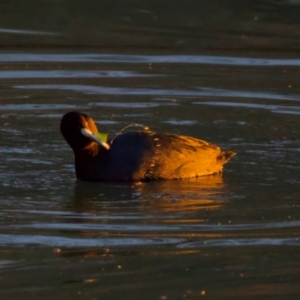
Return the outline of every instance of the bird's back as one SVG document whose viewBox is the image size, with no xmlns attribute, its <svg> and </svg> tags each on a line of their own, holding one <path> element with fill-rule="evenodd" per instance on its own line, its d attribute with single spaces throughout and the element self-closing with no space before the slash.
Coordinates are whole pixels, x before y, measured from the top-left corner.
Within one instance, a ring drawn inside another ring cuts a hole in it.
<svg viewBox="0 0 300 300">
<path fill-rule="evenodd" d="M 141 180 L 166 179 L 189 178 L 222 172 L 223 166 L 235 153 L 231 151 L 223 151 L 217 146 L 209 143 L 205 141 L 190 137 L 171 134 L 158 134 L 151 131 L 138 131 L 118 135 L 111 142 L 111 149 L 104 155 L 99 158 L 98 166 L 100 179 L 108 180 L 112 179 L 121 180 Z"/>
<path fill-rule="evenodd" d="M 221 172 L 223 168 L 223 164 L 227 162 L 234 154 L 233 152 L 222 151 L 219 147 L 202 140 L 186 136 L 167 134 L 156 135 L 157 141 L 155 148 L 154 162 L 148 171 L 146 176 L 150 179 L 156 179 L 154 178 L 164 179 L 189 178 L 212 174 Z"/>
</svg>

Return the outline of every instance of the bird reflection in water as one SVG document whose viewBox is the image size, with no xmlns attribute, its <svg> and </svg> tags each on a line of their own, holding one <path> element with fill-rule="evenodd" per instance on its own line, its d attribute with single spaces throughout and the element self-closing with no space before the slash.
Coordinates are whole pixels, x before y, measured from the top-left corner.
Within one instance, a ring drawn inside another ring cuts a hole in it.
<svg viewBox="0 0 300 300">
<path fill-rule="evenodd" d="M 77 181 L 74 188 L 74 193 L 73 204 L 76 211 L 81 212 L 99 212 L 103 213 L 106 211 L 115 214 L 119 211 L 120 216 L 130 211 L 138 209 L 139 212 L 142 209 L 145 213 L 170 212 L 185 212 L 201 210 L 211 210 L 218 209 L 225 201 L 226 188 L 223 182 L 222 174 L 181 180 L 156 181 L 146 182 L 122 183 L 100 183 Z"/>
<path fill-rule="evenodd" d="M 204 209 L 207 210 L 217 209 L 225 202 L 222 196 L 224 192 L 224 187 L 222 175 L 218 174 L 219 175 L 206 176 L 184 180 L 178 180 L 158 182 L 154 182 L 148 185 L 143 183 L 141 185 L 136 184 L 136 191 L 140 193 L 143 200 L 140 204 L 145 205 L 145 210 L 153 210 L 167 212 L 190 212 Z"/>
</svg>

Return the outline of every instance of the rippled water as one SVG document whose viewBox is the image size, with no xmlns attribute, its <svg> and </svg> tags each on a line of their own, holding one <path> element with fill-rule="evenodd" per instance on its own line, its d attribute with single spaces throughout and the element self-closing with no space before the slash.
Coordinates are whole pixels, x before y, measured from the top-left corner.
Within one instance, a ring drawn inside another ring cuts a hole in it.
<svg viewBox="0 0 300 300">
<path fill-rule="evenodd" d="M 203 297 L 216 298 L 297 299 L 299 292 L 300 200 L 299 118 L 300 108 L 299 59 L 252 57 L 143 55 L 6 53 L 1 53 L 0 90 L 1 141 L 0 190 L 0 280 L 1 294 L 8 299 L 39 298 L 130 299 L 182 299 Z M 75 179 L 72 152 L 59 134 L 60 116 L 70 110 L 84 111 L 93 117 L 101 130 L 113 135 L 129 123 L 141 123 L 156 131 L 186 134 L 208 140 L 239 153 L 225 167 L 224 176 L 210 176 L 197 179 L 140 183 L 98 183 L 80 182 Z"/>
<path fill-rule="evenodd" d="M 147 1 L 62 1 L 16 0 L 0 2 L 0 141 L 0 299 L 199 299 L 298 299 L 300 292 L 299 252 L 300 246 L 299 132 L 300 96 L 299 65 L 300 0 L 234 0 Z M 74 172 L 73 154 L 59 133 L 61 115 L 70 110 L 84 111 L 93 117 L 101 131 L 114 135 L 129 124 L 143 124 L 156 131 L 190 135 L 210 141 L 238 153 L 225 167 L 224 176 L 212 176 L 189 180 L 137 183 L 95 183 L 76 181 Z"/>
</svg>

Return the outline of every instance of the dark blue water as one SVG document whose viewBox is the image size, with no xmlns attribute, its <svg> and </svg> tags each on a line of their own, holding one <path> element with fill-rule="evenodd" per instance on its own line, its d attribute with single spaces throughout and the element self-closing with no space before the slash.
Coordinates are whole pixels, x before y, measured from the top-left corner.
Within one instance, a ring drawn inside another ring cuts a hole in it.
<svg viewBox="0 0 300 300">
<path fill-rule="evenodd" d="M 79 17 L 68 25 L 59 18 L 55 27 L 53 22 L 36 22 L 37 26 L 28 18 L 20 19 L 19 25 L 4 17 L 0 24 L 0 43 L 5 46 L 0 53 L 0 158 L 0 299 L 196 299 L 204 297 L 211 299 L 299 299 L 300 200 L 299 117 L 300 111 L 299 57 L 296 37 L 298 1 L 251 1 L 234 5 L 229 1 L 203 1 L 201 21 L 191 7 L 172 9 L 172 18 L 161 18 L 168 15 L 164 6 L 159 13 L 155 4 L 134 4 L 123 10 L 122 5 L 114 11 L 106 5 L 104 18 L 95 18 L 94 25 L 81 26 L 93 14 L 91 8 L 78 8 L 65 1 L 60 16 L 65 16 L 67 11 Z M 238 154 L 225 166 L 223 175 L 186 180 L 122 183 L 95 183 L 78 181 L 75 177 L 73 153 L 61 136 L 59 126 L 62 115 L 70 110 L 79 110 L 93 117 L 100 131 L 108 133 L 112 137 L 128 124 L 142 124 L 156 131 L 194 136 L 217 144 L 223 148 L 235 150 Z M 23 2 L 14 11 L 9 4 L 0 4 L 8 16 L 23 8 Z M 33 10 L 44 12 L 47 8 L 38 3 Z M 91 48 L 92 41 L 103 46 Z M 97 27 L 101 22 L 108 27 Z M 69 43 L 71 48 L 60 48 Z M 77 48 L 79 41 L 84 48 Z"/>
<path fill-rule="evenodd" d="M 0 108 L 2 123 L 0 204 L 1 292 L 4 296 L 19 299 L 25 295 L 33 297 L 82 297 L 92 299 L 124 297 L 169 298 L 196 298 L 204 295 L 212 297 L 275 297 L 294 298 L 298 294 L 299 270 L 298 255 L 300 243 L 299 208 L 299 93 L 296 68 L 290 59 L 257 59 L 196 56 L 187 56 L 181 61 L 171 55 L 166 56 L 166 62 L 159 62 L 161 56 L 152 56 L 85 54 L 3 54 L 1 77 L 1 101 Z M 101 131 L 108 132 L 112 136 L 128 124 L 141 123 L 156 131 L 178 133 L 199 137 L 237 151 L 238 155 L 226 165 L 223 176 L 211 176 L 190 180 L 116 184 L 80 182 L 75 179 L 72 152 L 59 134 L 60 116 L 70 110 L 84 111 L 93 117 Z M 149 68 L 148 61 L 158 62 Z M 24 71 L 22 61 L 29 65 Z M 61 68 L 54 69 L 58 60 Z M 35 63 L 36 59 L 39 63 L 38 71 Z"/>
</svg>

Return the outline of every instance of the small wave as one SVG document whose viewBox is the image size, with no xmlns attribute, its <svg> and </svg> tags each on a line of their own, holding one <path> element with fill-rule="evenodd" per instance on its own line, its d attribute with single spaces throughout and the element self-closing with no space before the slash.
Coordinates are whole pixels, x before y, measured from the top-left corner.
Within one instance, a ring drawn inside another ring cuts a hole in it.
<svg viewBox="0 0 300 300">
<path fill-rule="evenodd" d="M 110 78 L 119 78 L 142 77 L 147 77 L 162 76 L 164 75 L 145 74 L 141 74 L 130 71 L 114 71 L 106 70 L 108 71 L 80 70 L 55 70 L 31 71 L 16 70 L 12 71 L 0 71 L 0 79 L 27 79 L 29 78 L 34 79 L 36 78 L 41 79 L 43 78 L 47 79 L 52 78 L 50 79 L 61 78 L 105 78 L 103 77 Z"/>
<path fill-rule="evenodd" d="M 72 238 L 55 236 L 33 235 L 18 235 L 0 234 L 0 245 L 3 246 L 15 245 L 19 246 L 32 245 L 38 245 L 54 247 L 78 247 L 82 248 L 91 247 L 107 247 L 130 246 L 160 245 L 169 244 L 173 244 L 183 242 L 183 239 L 173 238 L 140 238 L 136 237 L 128 238 Z"/>
<path fill-rule="evenodd" d="M 36 215 L 50 216 L 55 215 L 53 216 L 63 218 L 80 219 L 84 219 L 86 218 L 90 220 L 90 219 L 97 220 L 127 220 L 125 221 L 132 220 L 150 220 L 153 218 L 150 216 L 139 215 L 133 214 L 123 214 L 122 216 L 118 215 L 96 215 L 92 213 L 82 213 L 84 212 L 79 213 L 64 211 L 39 210 L 31 210 L 25 209 L 27 210 L 19 209 L 7 209 L 2 211 L 4 212 L 17 213 L 23 214 Z M 168 215 L 168 217 L 160 216 L 162 217 L 156 217 L 157 219 L 172 218 L 172 216 Z M 127 204 L 130 201 L 126 201 Z"/>
<path fill-rule="evenodd" d="M 163 105 L 156 103 L 138 102 L 98 102 L 96 103 L 89 103 L 90 106 L 98 106 L 105 107 L 124 108 L 145 108 L 154 107 L 165 106 L 169 104 L 161 104 Z"/>
<path fill-rule="evenodd" d="M 300 106 L 290 106 L 276 105 L 258 104 L 248 103 L 228 102 L 220 102 L 212 101 L 210 102 L 206 101 L 204 102 L 195 102 L 192 104 L 203 105 L 207 105 L 225 107 L 247 108 L 257 109 L 261 109 L 270 110 L 270 111 L 275 113 L 290 114 L 294 114 L 299 115 L 300 113 Z"/>
<path fill-rule="evenodd" d="M 2 104 L 4 105 L 0 105 L 0 111 L 21 110 L 19 111 L 27 110 L 25 111 L 34 110 L 57 110 L 74 109 L 78 106 L 74 105 L 60 104 Z"/>
<path fill-rule="evenodd" d="M 0 147 L 0 153 L 18 154 L 39 154 L 42 152 L 40 151 L 29 148 L 25 148 L 7 147 Z"/>
<path fill-rule="evenodd" d="M 227 247 L 260 246 L 283 246 L 287 245 L 292 246 L 300 246 L 300 238 L 254 238 L 252 239 L 215 239 L 185 243 L 181 244 L 176 247 L 181 248 L 194 248 L 215 247 Z"/>
<path fill-rule="evenodd" d="M 51 32 L 40 31 L 30 30 L 24 30 L 16 29 L 0 28 L 0 33 L 14 34 L 29 35 L 42 35 L 59 36 L 60 34 L 61 33 Z"/>
<path fill-rule="evenodd" d="M 221 232 L 250 231 L 257 230 L 280 229 L 285 228 L 300 227 L 300 221 L 276 222 L 272 223 L 258 224 L 197 224 L 183 224 L 174 222 L 176 224 L 151 225 L 153 224 L 131 224 L 131 225 L 123 223 L 117 224 L 92 224 L 86 223 L 82 224 L 72 223 L 36 223 L 28 225 L 24 224 L 20 225 L 13 225 L 14 228 L 25 228 L 44 229 L 75 230 L 90 230 L 121 231 L 119 232 L 128 231 L 140 231 L 144 232 L 153 231 L 173 232 L 177 231 L 184 232 Z M 119 219 L 115 216 L 94 216 L 87 215 L 84 217 L 89 217 L 93 219 L 110 220 L 117 220 Z M 124 216 L 118 220 L 136 220 L 141 219 L 139 216 L 128 217 Z M 71 214 L 70 215 L 73 219 L 77 215 Z M 55 211 L 53 214 L 57 214 Z"/>
<path fill-rule="evenodd" d="M 173 125 L 194 125 L 198 123 L 198 121 L 194 120 L 179 120 L 171 119 L 173 120 L 167 120 L 162 122 L 165 123 Z"/>
<path fill-rule="evenodd" d="M 139 88 L 125 88 L 111 87 L 97 86 L 83 85 L 61 84 L 37 84 L 35 85 L 17 85 L 13 87 L 18 89 L 59 90 L 69 90 L 86 94 L 122 95 L 151 96 L 155 96 L 160 95 L 172 97 L 176 96 L 187 97 L 211 97 L 250 98 L 259 99 L 282 100 L 299 101 L 300 97 L 297 95 L 284 95 L 268 92 L 268 93 L 256 91 L 258 92 L 240 91 L 210 88 L 198 88 L 186 90 L 153 89 Z M 216 103 L 214 105 L 219 105 L 219 102 L 194 102 L 194 104 L 203 104 Z M 234 105 L 228 102 L 227 101 L 228 105 Z M 169 105 L 177 105 L 173 103 Z"/>
<path fill-rule="evenodd" d="M 222 65 L 239 66 L 251 66 L 249 67 L 258 66 L 262 67 L 283 66 L 292 66 L 290 67 L 300 66 L 300 59 L 278 58 L 261 58 L 241 57 L 194 55 L 129 55 L 107 54 L 35 54 L 13 53 L 2 53 L 0 56 L 0 62 L 47 62 L 55 62 L 66 63 L 70 62 L 79 63 L 85 62 L 118 63 L 122 64 L 126 63 L 137 64 L 184 64 Z"/>
</svg>

